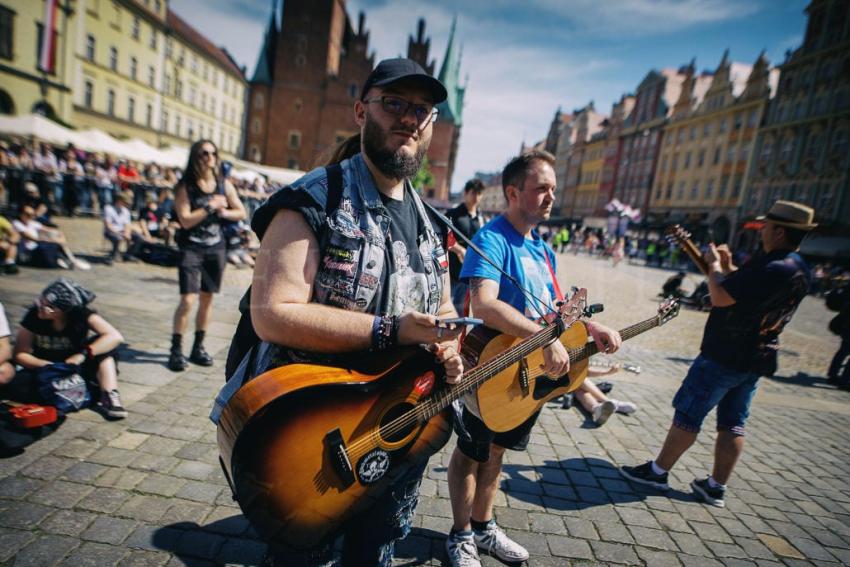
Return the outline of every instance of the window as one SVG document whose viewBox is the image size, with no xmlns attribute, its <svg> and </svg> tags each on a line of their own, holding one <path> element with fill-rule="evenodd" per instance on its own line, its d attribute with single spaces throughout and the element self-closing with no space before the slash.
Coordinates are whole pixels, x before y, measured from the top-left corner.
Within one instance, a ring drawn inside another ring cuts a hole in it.
<svg viewBox="0 0 850 567">
<path fill-rule="evenodd" d="M 149 47 L 154 50 L 156 50 L 158 45 L 158 34 L 155 28 L 152 28 L 149 43 Z"/>
<path fill-rule="evenodd" d="M 691 159 L 691 152 L 689 151 L 687 152 L 686 152 L 683 165 L 683 169 L 688 169 L 690 165 Z"/>
<path fill-rule="evenodd" d="M 164 77 L 164 91 L 168 94 L 170 93 L 171 89 L 171 79 L 170 75 L 166 73 Z"/>
<path fill-rule="evenodd" d="M 155 12 L 159 13 L 161 10 L 161 0 L 155 0 L 154 4 L 155 8 Z"/>
<path fill-rule="evenodd" d="M 715 149 L 713 161 L 713 165 L 716 165 L 720 163 L 721 155 L 722 150 L 720 146 L 717 146 Z"/>
<path fill-rule="evenodd" d="M 163 109 L 161 113 L 160 124 L 160 130 L 167 133 L 168 127 L 168 120 L 169 116 L 167 110 Z"/>
<path fill-rule="evenodd" d="M 698 199 L 699 193 L 699 181 L 695 181 L 692 185 L 690 197 L 691 200 L 695 200 Z"/>
<path fill-rule="evenodd" d="M 661 172 L 665 172 L 667 169 L 667 157 L 666 155 L 662 156 L 662 157 L 660 169 Z"/>
<path fill-rule="evenodd" d="M 255 97 L 254 98 L 254 107 L 257 109 L 262 109 L 264 105 L 264 97 L 262 93 L 256 93 Z"/>
<path fill-rule="evenodd" d="M 740 147 L 739 154 L 739 161 L 746 163 L 748 158 L 749 152 L 749 143 L 742 143 Z"/>
<path fill-rule="evenodd" d="M 743 123 L 743 116 L 741 112 L 737 112 L 734 116 L 734 128 L 735 130 L 740 129 Z"/>
<path fill-rule="evenodd" d="M 204 61 L 203 68 L 203 78 L 206 82 L 207 81 L 209 77 L 209 68 L 208 64 Z"/>
<path fill-rule="evenodd" d="M 726 159 L 726 163 L 732 163 L 735 159 L 735 146 L 731 143 L 727 149 Z"/>
<path fill-rule="evenodd" d="M 110 53 L 109 66 L 112 71 L 117 71 L 118 63 L 118 51 L 116 47 L 112 46 L 110 49 Z"/>
<path fill-rule="evenodd" d="M 720 120 L 719 125 L 719 133 L 725 133 L 727 128 L 727 122 L 725 117 Z"/>
<path fill-rule="evenodd" d="M 108 89 L 107 98 L 107 113 L 111 116 L 115 116 L 115 93 L 113 89 Z"/>
<path fill-rule="evenodd" d="M 666 200 L 670 200 L 672 198 L 673 184 L 674 183 L 670 182 L 667 187 L 665 193 L 665 198 Z"/>
<path fill-rule="evenodd" d="M 287 163 L 287 167 L 291 169 L 297 169 L 299 168 L 299 164 L 297 160 L 293 158 L 289 158 L 288 162 Z"/>
<path fill-rule="evenodd" d="M 681 143 L 683 142 L 685 137 L 685 133 L 684 128 L 679 128 L 677 134 L 677 143 Z"/>
<path fill-rule="evenodd" d="M 131 35 L 133 39 L 138 40 L 140 36 L 140 21 L 138 16 L 134 16 L 131 31 Z"/>
<path fill-rule="evenodd" d="M 689 136 L 689 140 L 692 141 L 696 139 L 697 127 L 693 125 L 690 129 Z"/>
<path fill-rule="evenodd" d="M 175 83 L 175 95 L 178 99 L 182 98 L 183 88 L 183 83 L 182 81 L 178 79 Z"/>
<path fill-rule="evenodd" d="M 148 128 L 152 127 L 153 112 L 153 108 L 152 104 L 148 103 L 146 106 L 146 116 L 145 123 Z"/>
<path fill-rule="evenodd" d="M 358 87 L 356 83 L 352 83 L 349 85 L 348 92 L 349 98 L 354 99 L 356 99 L 358 94 Z"/>
<path fill-rule="evenodd" d="M 729 176 L 725 176 L 721 178 L 721 183 L 719 187 L 718 198 L 723 200 L 726 196 L 729 183 Z"/>
<path fill-rule="evenodd" d="M 128 97 L 128 120 L 131 122 L 135 122 L 135 99 L 132 97 Z"/>
<path fill-rule="evenodd" d="M 705 157 L 705 150 L 701 149 L 698 154 L 698 167 L 702 167 L 704 165 Z"/>
<path fill-rule="evenodd" d="M 173 41 L 171 37 L 167 37 L 166 40 L 166 48 L 165 46 L 166 53 L 166 57 L 170 58 L 172 56 L 173 52 Z"/>
<path fill-rule="evenodd" d="M 259 118 L 255 118 L 252 123 L 252 130 L 254 134 L 259 134 L 261 130 L 261 122 Z"/>
<path fill-rule="evenodd" d="M 785 161 L 789 160 L 791 156 L 793 150 L 794 140 L 792 136 L 787 136 L 783 142 L 780 153 L 780 160 Z"/>
<path fill-rule="evenodd" d="M 293 104 L 293 108 L 294 112 L 298 113 L 302 110 L 303 104 L 303 103 L 302 99 L 298 98 L 296 98 Z"/>
<path fill-rule="evenodd" d="M 181 136 L 181 116 L 176 114 L 175 119 L 175 133 L 177 136 Z"/>
<path fill-rule="evenodd" d="M 197 93 L 196 89 L 194 85 L 190 85 L 189 96 L 189 103 L 193 106 L 195 106 L 196 102 L 196 97 Z"/>
<path fill-rule="evenodd" d="M 137 58 L 135 57 L 131 57 L 130 60 L 130 75 L 131 79 L 136 80 L 137 78 Z"/>
<path fill-rule="evenodd" d="M 748 128 L 753 128 L 757 126 L 758 122 L 758 111 L 756 110 L 752 110 L 749 114 L 748 120 L 747 124 Z"/>
<path fill-rule="evenodd" d="M 201 92 L 200 103 L 200 107 L 202 110 L 206 108 L 206 94 L 205 92 Z"/>
<path fill-rule="evenodd" d="M 848 148 L 848 130 L 837 130 L 833 137 L 832 146 L 831 150 L 834 156 L 841 157 L 845 156 Z"/>
<path fill-rule="evenodd" d="M 763 162 L 767 162 L 771 157 L 773 150 L 773 139 L 766 139 L 763 144 L 760 159 Z"/>
<path fill-rule="evenodd" d="M 42 56 L 41 51 L 43 42 L 44 26 L 40 23 L 35 24 L 37 28 L 36 41 L 36 47 L 37 63 L 40 62 Z M 53 41 L 51 45 L 52 52 L 50 58 L 53 63 L 52 68 L 49 73 L 51 75 L 56 75 L 56 63 L 58 60 L 56 57 L 58 31 L 53 31 Z M 39 64 L 37 65 L 38 69 L 44 71 Z"/>
<path fill-rule="evenodd" d="M 13 35 L 14 27 L 14 18 L 15 14 L 12 10 L 0 5 L 0 58 L 9 60 L 13 59 L 13 53 L 14 39 Z"/>
<path fill-rule="evenodd" d="M 685 188 L 686 184 L 685 181 L 681 181 L 679 184 L 677 191 L 677 195 L 676 196 L 677 200 L 683 200 L 684 198 Z"/>
<path fill-rule="evenodd" d="M 731 196 L 733 198 L 737 198 L 740 196 L 743 182 L 743 176 L 737 175 L 734 182 L 733 192 Z"/>
<path fill-rule="evenodd" d="M 187 128 L 188 136 L 189 140 L 194 139 L 194 125 L 192 120 L 191 119 L 187 119 Z"/>
<path fill-rule="evenodd" d="M 86 52 L 86 57 L 89 62 L 94 62 L 95 58 L 96 41 L 93 35 L 89 34 L 87 37 Z"/>
<path fill-rule="evenodd" d="M 706 121 L 703 125 L 703 137 L 707 137 L 710 135 L 711 131 L 711 123 Z"/>
<path fill-rule="evenodd" d="M 676 171 L 678 162 L 678 153 L 674 153 L 672 157 L 671 164 L 671 171 Z"/>
<path fill-rule="evenodd" d="M 190 61 L 190 66 L 192 73 L 197 74 L 198 66 L 198 62 L 197 57 L 193 54 Z"/>
<path fill-rule="evenodd" d="M 153 66 L 149 66 L 148 71 L 148 83 L 150 87 L 154 87 L 155 85 L 155 69 Z"/>
<path fill-rule="evenodd" d="M 712 199 L 713 197 L 714 183 L 714 179 L 713 178 L 708 180 L 705 190 L 705 199 Z"/>
<path fill-rule="evenodd" d="M 290 130 L 288 137 L 288 147 L 291 149 L 299 149 L 301 142 L 301 132 L 294 130 Z"/>
<path fill-rule="evenodd" d="M 93 106 L 93 84 L 91 80 L 86 80 L 84 84 L 84 107 L 91 109 Z"/>
</svg>

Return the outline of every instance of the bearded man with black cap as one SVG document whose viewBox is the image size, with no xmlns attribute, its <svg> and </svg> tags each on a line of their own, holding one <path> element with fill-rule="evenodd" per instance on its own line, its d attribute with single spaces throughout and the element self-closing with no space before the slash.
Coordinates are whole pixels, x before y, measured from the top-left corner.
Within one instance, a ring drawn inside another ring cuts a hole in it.
<svg viewBox="0 0 850 567">
<path fill-rule="evenodd" d="M 668 472 L 695 441 L 705 416 L 717 406 L 717 434 L 713 472 L 704 479 L 694 479 L 690 486 L 698 499 L 717 507 L 725 507 L 726 484 L 744 448 L 745 425 L 760 376 L 772 376 L 777 368 L 778 337 L 809 290 L 811 282 L 811 271 L 796 251 L 806 234 L 816 227 L 813 209 L 800 203 L 780 200 L 774 203 L 767 215 L 757 218 L 764 222 L 760 235 L 763 251 L 739 269 L 732 264 L 730 250 L 724 245 L 710 244 L 703 256 L 709 267 L 707 276 L 712 307 L 705 328 L 699 356 L 695 359 L 672 402 L 675 413 L 664 444 L 655 460 L 638 466 L 624 466 L 619 470 L 626 479 L 668 491 Z"/>
<path fill-rule="evenodd" d="M 211 418 L 216 421 L 220 410 L 242 383 L 272 368 L 295 361 L 339 363 L 352 353 L 367 351 L 380 352 L 397 345 L 429 344 L 444 365 L 448 382 L 456 383 L 463 371 L 456 341 L 461 329 L 438 329 L 437 317 L 456 317 L 449 287 L 444 229 L 426 210 L 409 180 L 418 171 L 430 143 L 437 104 L 446 99 L 446 88 L 411 59 L 382 60 L 368 78 L 352 110 L 360 133 L 339 145 L 330 166 L 316 169 L 274 195 L 255 214 L 251 226 L 261 239 L 250 295 L 251 322 L 260 341 L 247 352 L 228 357 L 242 362 L 219 395 Z M 343 536 L 342 559 L 344 565 L 391 565 L 395 542 L 409 531 L 426 462 L 413 465 L 370 508 L 348 521 L 338 535 Z M 296 553 L 269 541 L 268 565 L 322 565 L 333 560 L 333 538 L 309 553 Z"/>
</svg>

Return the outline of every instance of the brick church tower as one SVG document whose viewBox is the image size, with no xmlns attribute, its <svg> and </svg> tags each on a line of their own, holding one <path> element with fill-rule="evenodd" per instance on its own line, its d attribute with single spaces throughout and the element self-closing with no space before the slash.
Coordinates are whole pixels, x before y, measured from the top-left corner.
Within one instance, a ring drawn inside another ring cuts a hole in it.
<svg viewBox="0 0 850 567">
<path fill-rule="evenodd" d="M 356 31 L 347 15 L 344 0 L 286 0 L 283 5 L 282 23 L 278 25 L 276 9 L 272 13 L 255 72 L 251 80 L 247 113 L 245 159 L 275 166 L 306 170 L 311 169 L 321 152 L 357 131 L 351 107 L 374 64 L 374 56 L 367 54 L 369 35 L 365 28 L 365 16 L 361 11 Z"/>
</svg>

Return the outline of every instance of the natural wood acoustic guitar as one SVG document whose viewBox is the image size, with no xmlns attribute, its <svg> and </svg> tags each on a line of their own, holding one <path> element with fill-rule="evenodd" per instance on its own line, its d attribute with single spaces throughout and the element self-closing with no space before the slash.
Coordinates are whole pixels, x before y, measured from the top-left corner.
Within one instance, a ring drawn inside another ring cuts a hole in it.
<svg viewBox="0 0 850 567">
<path fill-rule="evenodd" d="M 699 249 L 690 238 L 691 234 L 680 225 L 673 225 L 668 227 L 665 233 L 668 239 L 679 245 L 682 249 L 704 275 L 708 275 L 708 265 Z"/>
<path fill-rule="evenodd" d="M 247 519 L 263 538 L 296 550 L 309 550 L 328 540 L 349 518 L 373 504 L 412 463 L 421 463 L 443 447 L 452 433 L 451 404 L 555 339 L 584 313 L 586 290 L 581 289 L 560 307 L 557 321 L 524 340 L 516 341 L 503 351 L 495 352 L 495 346 L 485 349 L 485 362 L 465 372 L 458 383 L 449 386 L 440 377 L 443 368 L 426 349 L 411 347 L 351 360 L 346 368 L 309 364 L 289 364 L 269 371 L 245 383 L 223 408 L 217 433 L 222 465 L 235 497 Z"/>
<path fill-rule="evenodd" d="M 544 360 L 542 347 L 486 382 L 476 392 L 479 413 L 482 420 L 494 432 L 510 431 L 525 422 L 547 402 L 579 388 L 587 376 L 588 358 L 599 351 L 594 341 L 588 342 L 588 334 L 585 324 L 578 320 L 559 337 L 567 350 L 570 360 L 570 369 L 566 375 L 556 379 L 547 378 L 543 373 Z M 464 341 L 463 350 L 467 358 L 473 358 L 478 351 L 482 354 L 477 359 L 478 364 L 486 363 L 489 354 L 509 349 L 521 340 L 483 327 L 478 327 Z M 667 299 L 659 305 L 657 315 L 619 331 L 623 340 L 627 340 L 667 322 L 679 314 L 679 300 Z"/>
</svg>

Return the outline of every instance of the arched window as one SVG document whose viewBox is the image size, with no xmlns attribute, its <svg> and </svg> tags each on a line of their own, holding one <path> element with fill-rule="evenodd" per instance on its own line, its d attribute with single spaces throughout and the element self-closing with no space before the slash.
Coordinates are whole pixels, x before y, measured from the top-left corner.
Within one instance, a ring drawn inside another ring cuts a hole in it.
<svg viewBox="0 0 850 567">
<path fill-rule="evenodd" d="M 303 106 L 303 102 L 301 98 L 296 98 L 293 104 L 293 108 L 296 113 L 300 112 Z"/>
<path fill-rule="evenodd" d="M 35 114 L 39 114 L 48 118 L 53 119 L 56 117 L 55 111 L 51 105 L 45 101 L 42 100 L 35 103 L 32 108 L 31 112 Z"/>
<path fill-rule="evenodd" d="M 15 108 L 13 100 L 7 91 L 0 89 L 0 114 L 4 114 L 15 115 Z"/>
<path fill-rule="evenodd" d="M 254 118 L 253 122 L 252 123 L 252 130 L 254 134 L 259 134 L 261 131 L 261 122 L 259 118 Z"/>
</svg>

